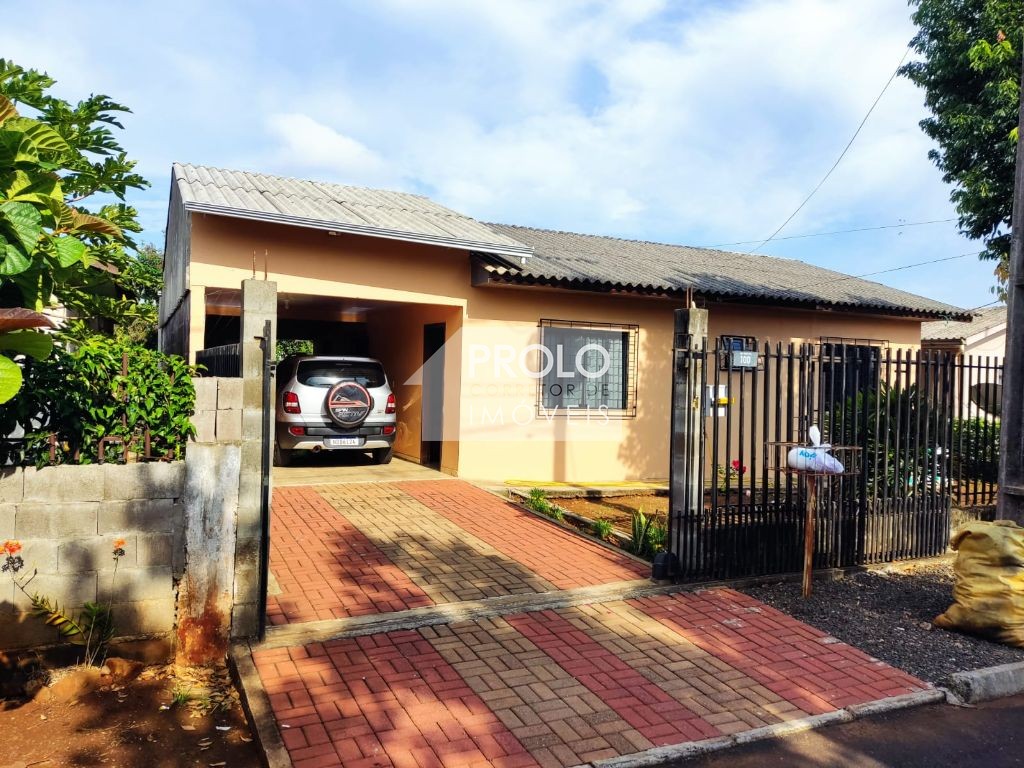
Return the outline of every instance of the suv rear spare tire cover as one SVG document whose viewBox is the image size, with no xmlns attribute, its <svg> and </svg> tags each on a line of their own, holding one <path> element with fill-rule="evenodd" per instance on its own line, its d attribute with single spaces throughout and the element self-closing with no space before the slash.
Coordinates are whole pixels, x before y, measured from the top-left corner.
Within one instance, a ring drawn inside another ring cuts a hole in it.
<svg viewBox="0 0 1024 768">
<path fill-rule="evenodd" d="M 329 417 L 341 427 L 350 428 L 358 426 L 367 418 L 372 407 L 372 398 L 366 388 L 354 381 L 342 381 L 331 386 L 326 395 L 325 406 Z"/>
</svg>

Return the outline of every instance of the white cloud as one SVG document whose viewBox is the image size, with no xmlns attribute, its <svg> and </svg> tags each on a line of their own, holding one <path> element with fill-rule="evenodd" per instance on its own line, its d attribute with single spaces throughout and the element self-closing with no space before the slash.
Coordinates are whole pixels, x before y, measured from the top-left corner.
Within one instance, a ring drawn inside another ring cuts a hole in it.
<svg viewBox="0 0 1024 768">
<path fill-rule="evenodd" d="M 292 168 L 298 170 L 313 170 L 366 184 L 388 183 L 395 179 L 395 175 L 379 155 L 359 141 L 304 114 L 298 113 L 271 114 L 267 119 L 268 132 L 278 141 L 277 152 L 273 162 L 279 168 Z"/>
</svg>

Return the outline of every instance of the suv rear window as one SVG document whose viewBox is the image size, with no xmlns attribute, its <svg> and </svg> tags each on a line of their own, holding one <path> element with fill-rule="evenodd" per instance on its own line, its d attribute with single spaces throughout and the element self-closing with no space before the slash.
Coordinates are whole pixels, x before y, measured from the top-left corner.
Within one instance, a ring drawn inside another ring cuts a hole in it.
<svg viewBox="0 0 1024 768">
<path fill-rule="evenodd" d="M 374 388 L 383 386 L 386 380 L 382 366 L 376 363 L 320 360 L 307 360 L 298 362 L 296 378 L 299 383 L 306 386 L 327 388 L 342 380 L 353 380 L 367 388 Z"/>
</svg>

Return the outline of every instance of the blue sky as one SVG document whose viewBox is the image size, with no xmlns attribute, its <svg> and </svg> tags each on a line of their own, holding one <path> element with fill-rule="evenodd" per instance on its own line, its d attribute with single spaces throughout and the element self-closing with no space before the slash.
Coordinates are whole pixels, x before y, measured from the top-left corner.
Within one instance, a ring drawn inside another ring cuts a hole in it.
<svg viewBox="0 0 1024 768">
<path fill-rule="evenodd" d="M 28 12 L 24 1 L 7 6 L 21 21 L 0 28 L 0 55 L 50 73 L 67 99 L 102 91 L 133 108 L 121 139 L 153 187 L 131 200 L 140 209 L 146 240 L 162 246 L 170 166 L 173 160 L 420 192 L 477 219 L 702 246 L 763 239 L 782 223 L 830 166 L 903 54 L 914 32 L 904 0 L 609 0 L 376 0 L 372 2 L 182 2 L 104 2 L 101 9 L 78 2 L 51 2 L 46 13 Z M 904 79 L 893 83 L 842 164 L 780 237 L 954 217 L 948 188 L 926 156 L 931 144 L 916 125 L 925 114 L 922 94 Z M 855 275 L 980 250 L 949 223 L 770 243 L 760 252 L 800 259 Z M 991 266 L 972 257 L 878 276 L 882 282 L 966 307 L 991 303 Z"/>
</svg>

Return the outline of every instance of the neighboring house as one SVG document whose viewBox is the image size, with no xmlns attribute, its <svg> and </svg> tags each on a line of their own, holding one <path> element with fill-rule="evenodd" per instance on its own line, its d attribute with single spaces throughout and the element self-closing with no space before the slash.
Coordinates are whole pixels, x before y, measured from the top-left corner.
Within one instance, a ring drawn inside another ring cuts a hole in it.
<svg viewBox="0 0 1024 768">
<path fill-rule="evenodd" d="M 1002 401 L 1002 363 L 1006 350 L 1007 306 L 999 305 L 973 314 L 968 321 L 946 320 L 924 323 L 922 327 L 922 349 L 959 352 L 964 359 L 962 416 L 991 416 L 996 417 L 1000 414 Z"/>
<path fill-rule="evenodd" d="M 755 343 L 836 340 L 914 348 L 920 345 L 922 320 L 969 317 L 956 307 L 793 260 L 478 222 L 420 196 L 188 165 L 173 167 L 160 318 L 160 345 L 165 351 L 194 356 L 199 349 L 238 341 L 241 280 L 266 274 L 278 287 L 278 338 L 313 339 L 318 353 L 370 355 L 381 360 L 392 377 L 399 402 L 397 454 L 470 479 L 609 480 L 667 477 L 674 313 L 690 293 L 709 312 L 710 336 L 750 337 Z M 538 378 L 539 363 L 557 350 L 567 358 Z M 581 360 L 587 376 L 574 372 L 571 358 Z"/>
<path fill-rule="evenodd" d="M 967 321 L 941 320 L 922 324 L 922 348 L 958 351 L 964 355 L 997 356 L 1001 358 L 1005 355 L 1006 341 L 1007 308 L 1004 304 L 974 313 Z"/>
</svg>

